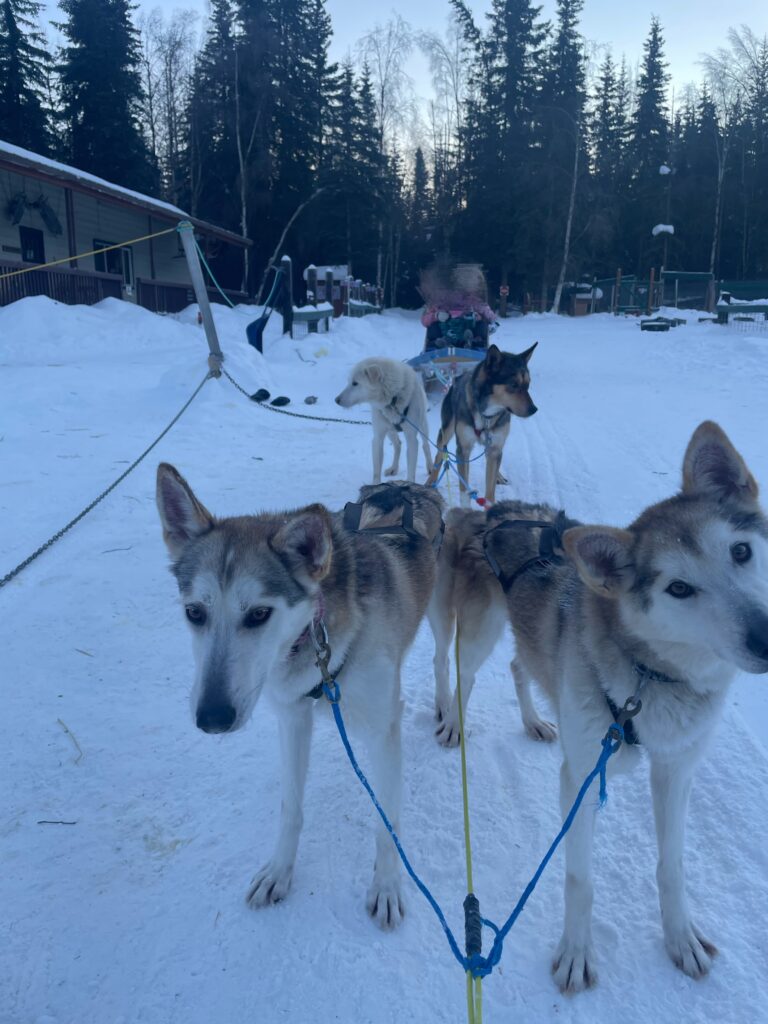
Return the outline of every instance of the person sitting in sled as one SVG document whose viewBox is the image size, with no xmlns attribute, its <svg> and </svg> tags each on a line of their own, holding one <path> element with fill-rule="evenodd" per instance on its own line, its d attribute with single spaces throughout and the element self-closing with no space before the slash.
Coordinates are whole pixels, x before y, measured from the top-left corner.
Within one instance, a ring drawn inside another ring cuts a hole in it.
<svg viewBox="0 0 768 1024">
<path fill-rule="evenodd" d="M 476 298 L 469 298 L 449 309 L 432 305 L 427 307 L 421 317 L 421 322 L 427 328 L 425 350 L 436 349 L 452 345 L 462 347 L 483 349 L 487 347 L 489 326 L 495 319 L 495 314 L 486 303 Z"/>
</svg>

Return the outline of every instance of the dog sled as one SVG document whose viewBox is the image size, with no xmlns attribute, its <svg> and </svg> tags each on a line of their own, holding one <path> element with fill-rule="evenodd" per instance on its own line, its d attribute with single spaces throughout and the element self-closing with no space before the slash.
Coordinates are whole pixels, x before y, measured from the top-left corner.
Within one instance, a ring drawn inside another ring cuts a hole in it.
<svg viewBox="0 0 768 1024">
<path fill-rule="evenodd" d="M 438 263 L 421 274 L 420 292 L 425 301 L 425 309 L 420 320 L 426 329 L 424 349 L 418 356 L 408 360 L 408 364 L 421 375 L 428 397 L 433 403 L 449 390 L 454 381 L 463 373 L 474 368 L 485 357 L 489 335 L 496 329 L 495 315 L 487 303 L 487 286 L 480 264 L 460 264 L 453 266 Z"/>
</svg>

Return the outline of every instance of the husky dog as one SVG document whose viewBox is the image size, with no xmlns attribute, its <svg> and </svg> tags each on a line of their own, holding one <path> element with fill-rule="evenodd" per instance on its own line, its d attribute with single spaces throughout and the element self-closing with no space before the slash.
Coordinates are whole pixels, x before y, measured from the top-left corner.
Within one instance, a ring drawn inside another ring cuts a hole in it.
<svg viewBox="0 0 768 1024">
<path fill-rule="evenodd" d="M 457 440 L 457 468 L 461 477 L 460 486 L 462 505 L 469 501 L 465 483 L 469 478 L 469 460 L 475 444 L 479 441 L 486 445 L 486 476 L 485 497 L 490 504 L 494 501 L 497 481 L 506 482 L 499 477 L 503 447 L 509 434 L 511 415 L 528 418 L 538 411 L 529 394 L 530 380 L 528 364 L 537 344 L 518 355 L 503 352 L 494 344 L 490 345 L 484 360 L 469 374 L 465 374 L 455 381 L 446 395 L 441 406 L 441 427 L 437 443 L 439 448 L 446 447 L 455 432 Z M 431 485 L 436 481 L 439 468 L 439 459 L 426 482 Z"/>
<path fill-rule="evenodd" d="M 475 683 L 476 673 L 492 652 L 503 631 L 508 616 L 504 593 L 484 553 L 484 538 L 494 527 L 510 520 L 540 520 L 554 515 L 547 505 L 531 505 L 509 501 L 496 504 L 486 512 L 466 509 L 452 509 L 447 512 L 445 534 L 439 558 L 434 592 L 428 608 L 428 617 L 435 640 L 435 696 L 436 738 L 445 746 L 457 746 L 460 738 L 458 695 L 451 696 L 449 654 L 455 626 L 458 621 L 461 636 L 460 663 L 464 712 Z M 513 669 L 513 673 L 519 705 L 525 730 L 531 738 L 549 743 L 557 738 L 556 726 L 538 716 L 531 694 L 530 680 Z"/>
<path fill-rule="evenodd" d="M 446 685 L 439 675 L 445 659 L 449 596 L 452 592 L 461 636 L 461 656 L 477 669 L 492 647 L 502 599 L 514 632 L 516 651 L 512 669 L 519 695 L 534 677 L 548 695 L 557 714 L 564 758 L 561 773 L 561 809 L 565 816 L 596 759 L 602 738 L 628 698 L 641 701 L 641 710 L 625 730 L 625 742 L 608 767 L 637 764 L 637 741 L 648 749 L 658 842 L 657 880 L 666 950 L 677 967 L 695 979 L 708 973 L 716 949 L 693 922 L 687 900 L 683 865 L 685 820 L 692 779 L 721 713 L 727 690 L 737 670 L 758 674 L 768 672 L 768 521 L 758 505 L 758 486 L 737 451 L 716 423 L 705 422 L 696 429 L 685 453 L 681 493 L 646 509 L 628 529 L 583 525 L 558 530 L 551 508 L 507 504 L 504 517 L 554 523 L 545 529 L 523 525 L 485 530 L 485 552 L 504 587 L 486 608 L 465 596 L 478 579 L 487 594 L 482 543 L 464 543 L 454 569 L 456 583 L 438 580 L 430 619 L 443 625 L 437 632 L 438 708 L 444 706 Z M 595 984 L 596 976 L 591 930 L 592 886 L 590 862 L 594 819 L 585 802 L 566 838 L 565 928 L 553 962 L 554 979 L 563 992 L 576 992 Z M 470 530 L 453 516 L 446 534 L 446 549 L 451 551 Z M 548 556 L 541 557 L 540 533 L 556 537 Z M 521 698 L 524 721 L 531 713 Z"/>
<path fill-rule="evenodd" d="M 279 718 L 282 796 L 280 824 L 274 855 L 254 877 L 246 898 L 253 908 L 281 901 L 289 890 L 303 817 L 302 802 L 308 766 L 314 707 L 320 692 L 313 637 L 326 628 L 332 651 L 330 671 L 339 678 L 348 727 L 360 730 L 368 747 L 373 785 L 395 828 L 400 821 L 401 721 L 400 673 L 404 656 L 412 642 L 432 590 L 435 567 L 434 541 L 440 538 L 442 502 L 437 493 L 422 486 L 398 483 L 363 489 L 356 510 L 357 533 L 344 526 L 344 513 L 332 514 L 319 503 L 292 511 L 217 519 L 208 512 L 173 466 L 160 464 L 157 477 L 157 501 L 164 534 L 192 638 L 196 667 L 191 709 L 198 728 L 209 733 L 230 733 L 245 726 L 262 692 L 269 698 Z M 377 819 L 375 868 L 367 899 L 368 912 L 382 928 L 394 928 L 403 916 L 398 857 L 391 839 Z"/>
<path fill-rule="evenodd" d="M 415 482 L 420 432 L 428 472 L 432 473 L 433 465 L 428 437 L 427 408 L 426 397 L 420 377 L 411 367 L 395 360 L 384 358 L 366 358 L 353 367 L 348 385 L 334 400 L 345 409 L 360 403 L 369 403 L 372 411 L 373 437 L 373 484 L 381 483 L 385 435 L 389 437 L 394 447 L 393 463 L 384 473 L 388 476 L 396 476 L 398 472 L 401 447 L 399 432 L 404 433 L 406 441 L 407 479 Z"/>
</svg>

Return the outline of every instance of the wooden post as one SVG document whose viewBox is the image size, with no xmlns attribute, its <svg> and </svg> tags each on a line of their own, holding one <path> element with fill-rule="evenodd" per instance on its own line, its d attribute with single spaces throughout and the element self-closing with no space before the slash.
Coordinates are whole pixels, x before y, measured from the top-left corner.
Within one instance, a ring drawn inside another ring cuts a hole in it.
<svg viewBox="0 0 768 1024">
<path fill-rule="evenodd" d="M 330 270 L 326 270 L 325 279 L 325 300 L 333 306 L 333 318 L 341 314 L 341 309 L 337 314 L 337 304 L 334 298 L 334 287 L 333 272 Z"/>
<path fill-rule="evenodd" d="M 650 316 L 652 311 L 654 286 L 655 280 L 655 266 L 650 269 L 649 285 L 647 307 L 647 315 Z"/>
<path fill-rule="evenodd" d="M 317 306 L 317 269 L 314 265 L 310 265 L 307 269 L 307 299 L 313 305 Z M 309 293 L 311 293 L 312 297 L 310 301 Z"/>
<path fill-rule="evenodd" d="M 713 276 L 709 281 L 707 286 L 706 307 L 707 312 L 713 312 L 715 308 L 715 304 L 716 300 L 715 295 L 715 280 Z"/>
<path fill-rule="evenodd" d="M 679 282 L 679 279 L 677 276 L 675 279 L 675 307 L 677 310 L 678 306 Z"/>
<path fill-rule="evenodd" d="M 283 326 L 283 334 L 288 333 L 293 338 L 292 330 L 293 326 L 293 291 L 292 262 L 290 256 L 284 255 L 281 259 L 280 264 L 284 277 L 285 282 L 284 301 L 282 312 Z"/>
<path fill-rule="evenodd" d="M 617 314 L 620 303 L 621 291 L 622 270 L 619 266 L 617 269 L 615 287 L 613 313 Z"/>
<path fill-rule="evenodd" d="M 224 360 L 213 319 L 208 295 L 204 280 L 192 224 L 188 221 L 183 221 L 177 226 L 184 250 L 193 287 L 203 320 L 203 324 L 209 348 L 208 366 L 215 377 L 221 376 L 221 364 Z"/>
<path fill-rule="evenodd" d="M 150 236 L 148 242 L 150 261 L 150 276 L 153 281 L 156 278 L 153 240 Z M 151 236 L 153 231 L 152 218 L 151 213 L 148 217 L 148 231 Z"/>
<path fill-rule="evenodd" d="M 77 268 L 78 264 L 77 260 L 73 258 L 77 252 L 76 241 L 76 232 L 72 190 L 68 188 L 64 189 L 67 230 L 68 254 L 70 257 L 69 266 L 72 268 Z"/>
<path fill-rule="evenodd" d="M 596 275 L 593 275 L 592 289 L 591 293 L 590 310 L 590 314 L 594 314 L 595 310 L 596 298 L 597 280 Z"/>
</svg>

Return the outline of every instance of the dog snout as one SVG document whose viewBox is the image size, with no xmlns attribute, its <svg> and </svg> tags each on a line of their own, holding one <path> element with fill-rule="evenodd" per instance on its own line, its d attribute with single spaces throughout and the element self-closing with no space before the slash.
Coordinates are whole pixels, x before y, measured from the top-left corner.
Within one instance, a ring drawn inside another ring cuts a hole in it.
<svg viewBox="0 0 768 1024">
<path fill-rule="evenodd" d="M 207 733 L 212 734 L 224 733 L 230 731 L 235 722 L 236 716 L 236 709 L 229 703 L 201 704 L 196 711 L 196 724 L 198 728 Z"/>
<path fill-rule="evenodd" d="M 765 670 L 768 671 L 768 615 L 761 613 L 748 621 L 745 642 L 747 648 L 752 655 L 765 663 Z"/>
<path fill-rule="evenodd" d="M 530 404 L 529 409 L 527 413 L 527 417 L 534 415 L 538 411 L 538 407 L 531 401 Z"/>
<path fill-rule="evenodd" d="M 341 394 L 340 394 L 336 396 L 335 401 L 336 405 L 341 405 Z"/>
</svg>

